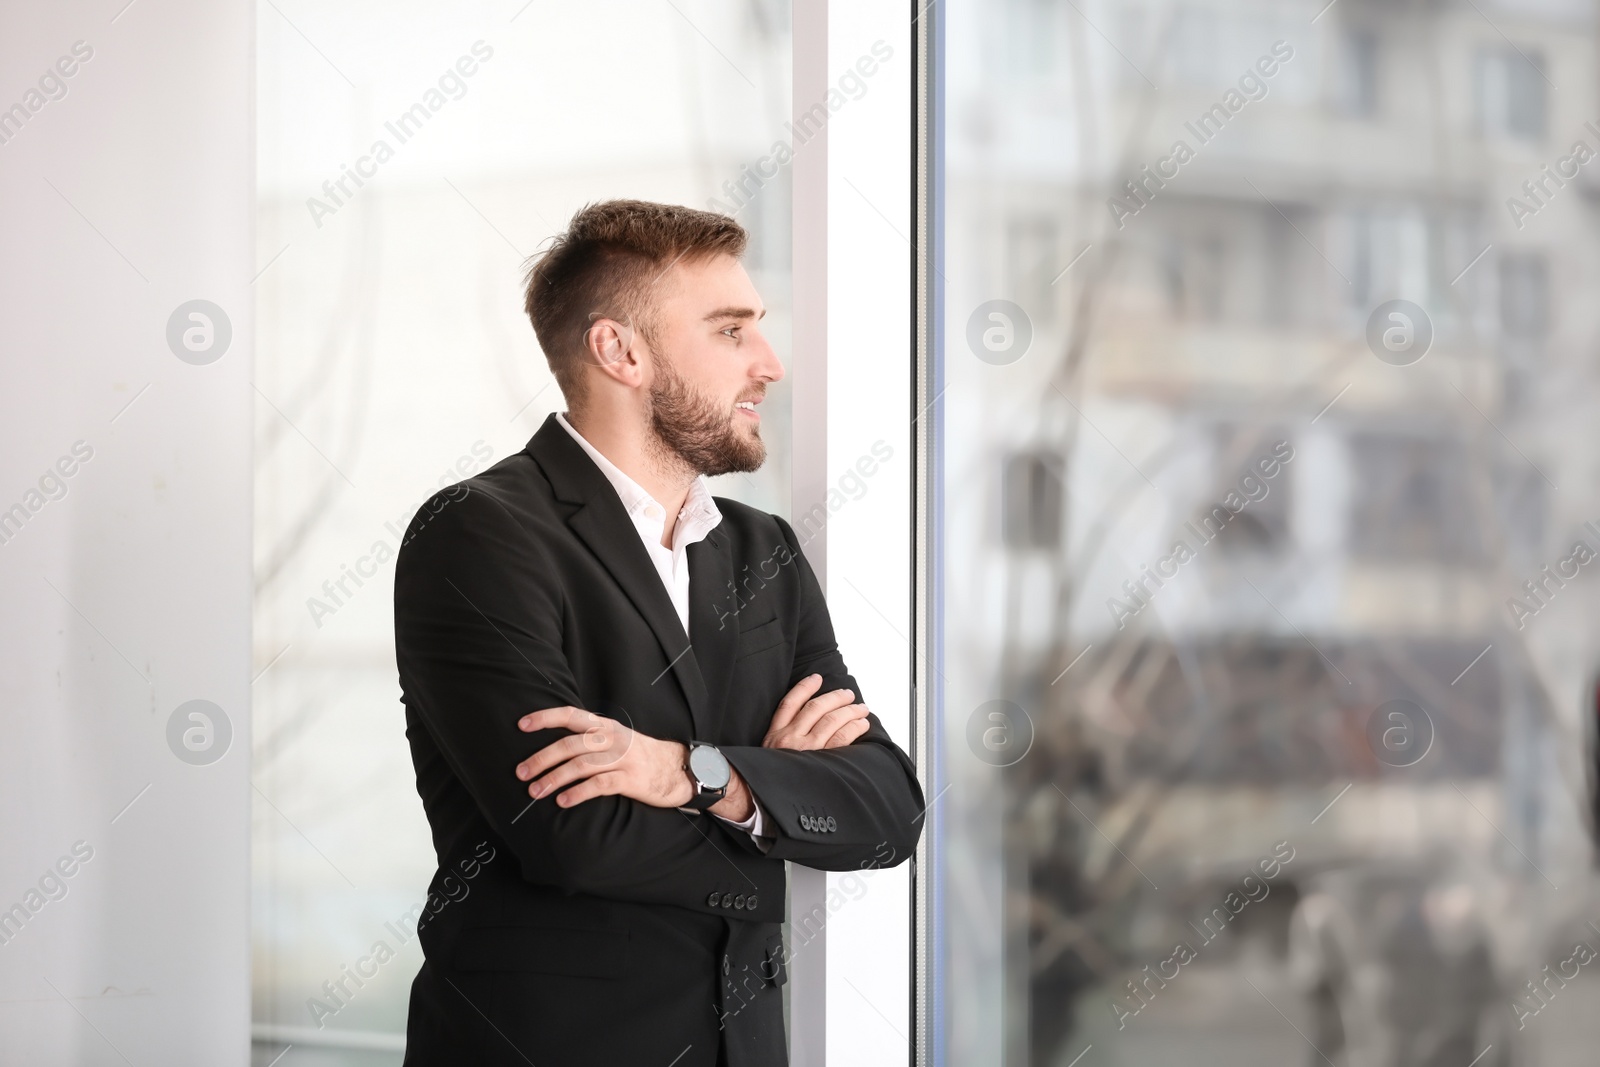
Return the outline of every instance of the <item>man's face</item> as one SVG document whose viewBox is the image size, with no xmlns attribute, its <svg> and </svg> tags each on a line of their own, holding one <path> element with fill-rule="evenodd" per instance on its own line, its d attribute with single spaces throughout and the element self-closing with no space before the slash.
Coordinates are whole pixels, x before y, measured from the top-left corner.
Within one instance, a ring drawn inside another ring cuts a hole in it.
<svg viewBox="0 0 1600 1067">
<path fill-rule="evenodd" d="M 721 255 L 672 267 L 654 316 L 652 377 L 649 385 L 651 429 L 660 444 L 696 471 L 707 476 L 758 469 L 765 457 L 758 410 L 768 383 L 782 379 L 785 370 L 758 326 L 766 310 L 739 260 Z"/>
</svg>

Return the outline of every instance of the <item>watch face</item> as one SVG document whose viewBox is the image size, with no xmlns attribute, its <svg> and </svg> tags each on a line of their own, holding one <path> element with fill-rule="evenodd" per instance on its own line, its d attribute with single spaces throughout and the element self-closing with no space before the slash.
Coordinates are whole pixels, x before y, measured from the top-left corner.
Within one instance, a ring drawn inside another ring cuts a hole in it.
<svg viewBox="0 0 1600 1067">
<path fill-rule="evenodd" d="M 702 787 L 714 790 L 726 788 L 731 777 L 729 764 L 721 752 L 713 746 L 701 744 L 691 747 L 688 759 L 690 771 Z"/>
</svg>

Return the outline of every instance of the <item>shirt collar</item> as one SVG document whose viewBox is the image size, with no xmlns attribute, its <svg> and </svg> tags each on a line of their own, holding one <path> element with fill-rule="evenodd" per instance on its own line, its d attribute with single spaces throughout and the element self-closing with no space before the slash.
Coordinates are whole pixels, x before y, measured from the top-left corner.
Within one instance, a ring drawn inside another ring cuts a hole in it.
<svg viewBox="0 0 1600 1067">
<path fill-rule="evenodd" d="M 630 518 L 637 520 L 646 509 L 653 505 L 664 514 L 664 509 L 646 490 L 614 464 L 572 427 L 563 413 L 557 412 L 555 418 L 585 452 L 612 485 Z M 674 540 L 676 545 L 686 545 L 701 540 L 720 523 L 722 515 L 716 505 L 704 476 L 697 476 L 691 485 L 675 530 Z"/>
</svg>

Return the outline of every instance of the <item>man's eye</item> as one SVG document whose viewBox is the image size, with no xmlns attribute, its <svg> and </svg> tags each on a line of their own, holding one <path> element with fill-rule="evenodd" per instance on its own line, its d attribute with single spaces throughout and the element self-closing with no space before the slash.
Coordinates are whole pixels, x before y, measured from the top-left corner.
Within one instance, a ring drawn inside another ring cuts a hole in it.
<svg viewBox="0 0 1600 1067">
<path fill-rule="evenodd" d="M 723 334 L 728 336 L 733 339 L 738 340 L 738 335 L 739 327 L 736 326 L 727 328 L 721 331 Z"/>
</svg>

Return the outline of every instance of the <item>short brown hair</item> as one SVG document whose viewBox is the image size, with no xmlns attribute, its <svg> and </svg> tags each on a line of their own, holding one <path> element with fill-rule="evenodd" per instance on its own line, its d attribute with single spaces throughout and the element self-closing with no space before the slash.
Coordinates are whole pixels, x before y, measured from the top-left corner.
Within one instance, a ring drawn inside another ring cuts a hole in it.
<svg viewBox="0 0 1600 1067">
<path fill-rule="evenodd" d="M 654 306 L 651 287 L 674 263 L 722 254 L 740 257 L 748 244 L 746 230 L 729 216 L 684 207 L 636 200 L 609 200 L 585 206 L 574 215 L 566 232 L 554 238 L 551 246 L 533 260 L 527 272 L 524 307 L 554 376 L 570 406 L 580 399 L 586 335 L 594 317 L 607 317 L 631 324 L 651 343 Z"/>
</svg>

